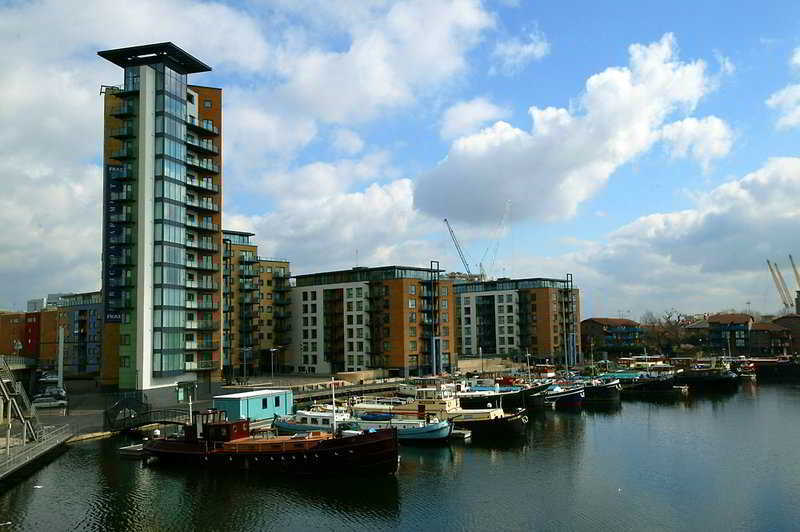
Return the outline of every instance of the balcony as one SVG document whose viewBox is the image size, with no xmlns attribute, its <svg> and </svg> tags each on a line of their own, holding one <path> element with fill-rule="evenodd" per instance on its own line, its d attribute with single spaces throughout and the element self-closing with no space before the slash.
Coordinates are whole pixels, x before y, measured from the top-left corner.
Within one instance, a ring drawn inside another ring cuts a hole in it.
<svg viewBox="0 0 800 532">
<path fill-rule="evenodd" d="M 137 177 L 134 173 L 133 168 L 128 166 L 129 167 L 110 167 L 108 173 L 109 177 L 113 180 L 121 180 L 119 181 L 135 179 Z"/>
<path fill-rule="evenodd" d="M 109 196 L 109 200 L 114 201 L 120 201 L 129 202 L 136 201 L 136 193 L 132 190 L 127 190 L 123 191 L 112 191 Z"/>
<path fill-rule="evenodd" d="M 257 270 L 250 267 L 240 267 L 238 271 L 240 277 L 256 277 L 258 276 L 258 272 Z"/>
<path fill-rule="evenodd" d="M 239 261 L 240 263 L 249 264 L 256 263 L 260 260 L 257 256 L 250 254 L 244 254 L 239 257 Z"/>
<path fill-rule="evenodd" d="M 257 284 L 250 282 L 242 282 L 244 283 L 239 283 L 238 287 L 240 291 L 257 291 L 259 288 Z"/>
<path fill-rule="evenodd" d="M 136 243 L 136 239 L 134 235 L 110 235 L 108 239 L 108 243 L 114 245 L 131 245 Z"/>
<path fill-rule="evenodd" d="M 200 321 L 187 321 L 185 325 L 185 329 L 194 330 L 215 330 L 219 329 L 220 322 L 211 320 L 202 320 Z"/>
<path fill-rule="evenodd" d="M 194 240 L 190 241 L 187 240 L 185 245 L 190 248 L 200 249 L 214 251 L 219 251 L 219 245 L 211 242 Z"/>
<path fill-rule="evenodd" d="M 200 180 L 193 178 L 186 178 L 186 184 L 187 186 L 218 193 L 220 189 L 219 185 L 214 184 L 208 180 Z"/>
<path fill-rule="evenodd" d="M 110 137 L 118 139 L 126 139 L 135 137 L 136 133 L 135 129 L 131 126 L 126 126 L 118 128 L 112 128 L 110 131 Z"/>
<path fill-rule="evenodd" d="M 219 135 L 219 130 L 216 126 L 203 124 L 203 123 L 192 117 L 188 117 L 186 121 L 189 130 L 203 134 L 208 135 Z"/>
<path fill-rule="evenodd" d="M 119 257 L 109 256 L 108 261 L 108 266 L 131 266 L 136 265 L 135 258 L 130 256 L 124 257 Z"/>
<path fill-rule="evenodd" d="M 133 213 L 118 213 L 116 214 L 109 214 L 108 221 L 112 223 L 128 223 L 137 221 Z"/>
<path fill-rule="evenodd" d="M 201 199 L 194 197 L 191 198 L 187 196 L 185 200 L 186 205 L 201 209 L 217 212 L 219 211 L 219 204 L 207 199 Z"/>
<path fill-rule="evenodd" d="M 203 160 L 192 157 L 187 157 L 185 163 L 189 167 L 210 172 L 217 173 L 221 172 L 219 166 L 208 160 Z"/>
<path fill-rule="evenodd" d="M 115 151 L 111 153 L 111 158 L 118 160 L 125 160 L 134 159 L 136 156 L 136 151 L 132 148 L 128 148 L 126 147 Z"/>
<path fill-rule="evenodd" d="M 185 371 L 212 371 L 220 369 L 220 360 L 200 360 L 196 361 L 185 361 Z"/>
<path fill-rule="evenodd" d="M 212 142 L 206 139 L 198 141 L 196 140 L 186 139 L 186 143 L 190 148 L 203 153 L 215 155 L 219 155 L 219 150 L 217 146 Z"/>
<path fill-rule="evenodd" d="M 135 115 L 136 110 L 135 105 L 131 102 L 127 102 L 122 104 L 110 112 L 111 116 L 120 117 L 127 117 Z"/>
<path fill-rule="evenodd" d="M 184 221 L 186 226 L 202 230 L 215 232 L 219 232 L 220 228 L 219 224 L 208 222 L 200 222 L 196 220 L 188 220 Z"/>
<path fill-rule="evenodd" d="M 274 304 L 279 306 L 283 306 L 290 305 L 292 301 L 288 298 L 275 298 L 273 301 Z"/>
<path fill-rule="evenodd" d="M 250 324 L 240 324 L 238 329 L 240 333 L 251 333 L 257 331 L 258 327 L 258 326 Z"/>
<path fill-rule="evenodd" d="M 186 261 L 186 267 L 191 269 L 195 269 L 213 271 L 219 271 L 219 264 L 214 264 L 209 261 L 200 261 L 202 262 L 194 261 Z"/>
<path fill-rule="evenodd" d="M 217 350 L 219 347 L 219 343 L 211 341 L 199 340 L 201 341 L 185 341 L 185 349 L 190 351 L 211 350 Z"/>
<path fill-rule="evenodd" d="M 209 281 L 187 280 L 185 283 L 185 287 L 188 288 L 202 290 L 211 290 L 216 291 L 219 289 L 219 285 L 217 282 Z"/>
</svg>

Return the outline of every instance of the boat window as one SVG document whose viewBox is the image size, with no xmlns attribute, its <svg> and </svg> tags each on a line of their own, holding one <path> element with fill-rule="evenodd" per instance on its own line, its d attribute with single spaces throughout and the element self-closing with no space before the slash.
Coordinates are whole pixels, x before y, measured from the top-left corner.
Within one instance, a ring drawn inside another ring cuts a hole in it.
<svg viewBox="0 0 800 532">
<path fill-rule="evenodd" d="M 330 424 L 330 420 L 326 418 L 323 418 L 322 420 L 322 424 L 324 425 L 328 425 Z"/>
<path fill-rule="evenodd" d="M 311 420 L 312 424 L 316 424 L 315 425 L 319 424 L 319 420 L 316 418 L 312 418 Z"/>
<path fill-rule="evenodd" d="M 302 417 L 301 419 L 301 423 L 306 424 L 308 422 L 308 418 L 306 417 Z"/>
</svg>

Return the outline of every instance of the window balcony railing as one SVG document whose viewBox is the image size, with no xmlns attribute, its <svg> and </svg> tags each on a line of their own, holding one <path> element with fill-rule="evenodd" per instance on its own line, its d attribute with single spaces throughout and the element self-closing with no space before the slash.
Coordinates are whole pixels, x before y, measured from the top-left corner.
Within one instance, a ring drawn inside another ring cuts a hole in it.
<svg viewBox="0 0 800 532">
<path fill-rule="evenodd" d="M 131 148 L 123 148 L 112 152 L 111 158 L 119 160 L 124 160 L 134 158 L 136 157 L 135 149 Z"/>
<path fill-rule="evenodd" d="M 113 110 L 112 109 L 111 116 L 129 116 L 135 114 L 135 105 L 131 102 L 127 102 L 122 104 Z"/>
<path fill-rule="evenodd" d="M 199 121 L 193 117 L 187 117 L 186 123 L 191 127 L 189 128 L 198 131 L 208 134 L 219 135 L 219 129 L 211 124 L 204 123 Z"/>
<path fill-rule="evenodd" d="M 219 173 L 220 169 L 219 166 L 210 161 L 206 160 L 197 159 L 193 157 L 187 157 L 185 162 L 187 166 L 190 166 L 199 169 L 215 173 Z"/>
<path fill-rule="evenodd" d="M 109 236 L 108 240 L 109 244 L 124 245 L 130 245 L 136 243 L 136 239 L 134 235 L 118 235 L 116 236 Z"/>
<path fill-rule="evenodd" d="M 135 221 L 135 217 L 133 213 L 120 213 L 116 214 L 110 214 L 108 220 L 113 223 L 133 222 Z"/>
<path fill-rule="evenodd" d="M 219 271 L 219 265 L 208 262 L 200 261 L 202 262 L 194 261 L 186 261 L 186 267 L 188 268 L 206 270 L 215 271 Z"/>
<path fill-rule="evenodd" d="M 188 220 L 188 218 L 185 222 L 185 226 L 204 230 L 218 232 L 220 228 L 219 224 L 208 222 L 201 222 L 196 220 Z"/>
<path fill-rule="evenodd" d="M 218 370 L 220 367 L 220 360 L 199 360 L 197 361 L 185 361 L 185 371 L 209 371 Z"/>
<path fill-rule="evenodd" d="M 219 251 L 219 245 L 211 242 L 202 241 L 196 240 L 186 241 L 186 246 L 191 248 L 208 250 L 213 251 Z"/>
<path fill-rule="evenodd" d="M 216 203 L 210 200 L 186 197 L 185 200 L 186 205 L 201 209 L 217 212 L 219 211 L 219 204 Z"/>
<path fill-rule="evenodd" d="M 203 290 L 219 290 L 219 285 L 217 282 L 211 281 L 187 280 L 185 283 L 185 287 L 187 288 Z"/>
<path fill-rule="evenodd" d="M 109 199 L 112 201 L 134 201 L 137 199 L 134 191 L 130 190 L 120 191 L 115 192 L 115 191 L 110 192 Z"/>
<path fill-rule="evenodd" d="M 187 321 L 185 325 L 185 329 L 196 330 L 215 330 L 219 329 L 220 322 L 212 320 L 195 320 L 193 321 Z"/>
<path fill-rule="evenodd" d="M 199 140 L 201 141 L 186 138 L 186 144 L 191 147 L 203 152 L 215 154 L 215 155 L 219 153 L 219 149 L 214 143 L 209 140 Z"/>
<path fill-rule="evenodd" d="M 187 178 L 185 183 L 189 186 L 213 192 L 219 192 L 220 188 L 219 185 L 213 184 L 213 182 L 205 180 L 200 180 L 193 178 Z"/>
</svg>

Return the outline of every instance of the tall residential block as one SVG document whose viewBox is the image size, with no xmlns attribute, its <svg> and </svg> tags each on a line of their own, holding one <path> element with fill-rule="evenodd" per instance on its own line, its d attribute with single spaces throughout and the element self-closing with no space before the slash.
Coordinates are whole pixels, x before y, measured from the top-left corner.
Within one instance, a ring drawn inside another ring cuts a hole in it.
<svg viewBox="0 0 800 532">
<path fill-rule="evenodd" d="M 523 358 L 528 354 L 537 359 L 566 360 L 573 364 L 581 361 L 581 347 L 579 330 L 580 316 L 579 290 L 573 286 L 572 276 L 568 275 L 565 279 L 532 278 L 524 279 L 499 279 L 491 281 L 465 282 L 456 284 L 459 352 L 466 356 L 487 356 L 496 355 Z"/>
<path fill-rule="evenodd" d="M 455 349 L 455 318 L 453 282 L 440 277 L 439 267 L 424 268 L 401 266 L 388 266 L 373 268 L 358 267 L 348 270 L 327 272 L 296 276 L 296 285 L 292 290 L 292 339 L 289 369 L 303 373 L 356 372 L 383 368 L 388 374 L 399 376 L 421 375 L 454 370 L 458 364 Z"/>
<path fill-rule="evenodd" d="M 104 366 L 104 382 L 115 381 L 119 388 L 144 390 L 171 387 L 177 381 L 195 380 L 209 381 L 221 378 L 222 299 L 222 132 L 222 89 L 188 84 L 188 75 L 210 71 L 210 67 L 169 42 L 97 52 L 100 56 L 124 69 L 124 84 L 119 87 L 105 87 L 104 134 L 103 287 L 105 302 Z"/>
<path fill-rule="evenodd" d="M 280 371 L 283 364 L 283 350 L 289 342 L 286 338 L 289 294 L 289 262 L 258 257 L 257 245 L 251 241 L 254 233 L 224 230 L 223 234 L 224 252 L 224 299 L 223 303 L 224 317 L 224 372 L 228 379 Z"/>
</svg>

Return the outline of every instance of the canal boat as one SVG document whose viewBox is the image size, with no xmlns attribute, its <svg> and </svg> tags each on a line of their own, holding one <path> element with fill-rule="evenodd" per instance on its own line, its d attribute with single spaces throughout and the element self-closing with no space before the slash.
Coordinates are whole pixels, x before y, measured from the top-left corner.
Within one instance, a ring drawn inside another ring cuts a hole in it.
<svg viewBox="0 0 800 532">
<path fill-rule="evenodd" d="M 583 402 L 585 404 L 611 404 L 620 402 L 621 398 L 621 391 L 622 387 L 620 383 L 619 379 L 606 380 L 598 379 L 592 379 L 585 382 L 585 386 L 584 390 L 585 396 Z"/>
<path fill-rule="evenodd" d="M 153 458 L 163 464 L 180 464 L 223 467 L 227 469 L 233 467 L 277 473 L 312 475 L 395 474 L 399 460 L 397 429 L 370 430 L 347 436 L 324 432 L 308 432 L 287 436 L 277 436 L 270 432 L 250 433 L 249 419 L 230 421 L 225 418 L 225 412 L 213 410 L 195 414 L 193 425 L 186 425 L 182 437 L 159 438 L 147 441 L 143 447 L 148 459 Z"/>
<path fill-rule="evenodd" d="M 687 387 L 677 386 L 675 382 L 674 374 L 653 375 L 645 372 L 618 372 L 605 375 L 611 377 L 619 379 L 622 387 L 621 396 L 624 399 L 654 400 L 658 401 L 678 399 L 686 395 Z"/>
<path fill-rule="evenodd" d="M 461 408 L 469 409 L 492 408 L 500 408 L 513 411 L 518 408 L 525 408 L 525 401 L 524 388 L 516 386 L 512 387 L 504 387 L 472 386 L 457 392 Z"/>
<path fill-rule="evenodd" d="M 732 391 L 737 389 L 739 384 L 739 376 L 734 372 L 724 367 L 694 367 L 678 372 L 675 376 L 675 383 L 678 385 L 688 385 L 691 391 Z"/>
<path fill-rule="evenodd" d="M 544 400 L 545 406 L 549 406 L 555 408 L 576 408 L 581 406 L 585 396 L 585 387 L 580 384 L 557 383 L 552 385 L 544 394 Z"/>
</svg>

